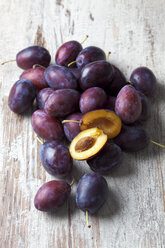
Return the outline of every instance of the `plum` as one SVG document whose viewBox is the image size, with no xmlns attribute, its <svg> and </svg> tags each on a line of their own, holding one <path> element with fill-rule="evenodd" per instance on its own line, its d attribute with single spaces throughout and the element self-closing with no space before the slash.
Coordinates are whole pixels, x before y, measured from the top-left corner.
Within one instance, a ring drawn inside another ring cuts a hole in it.
<svg viewBox="0 0 165 248">
<path fill-rule="evenodd" d="M 134 126 L 129 126 L 123 125 L 120 134 L 116 137 L 114 139 L 114 143 L 118 145 L 123 151 L 128 152 L 135 152 L 144 149 L 149 143 L 150 142 L 149 137 L 146 131 L 141 127 L 136 125 Z"/>
<path fill-rule="evenodd" d="M 44 109 L 46 113 L 52 116 L 59 117 L 63 117 L 79 110 L 79 102 L 80 96 L 79 92 L 73 89 L 61 89 L 55 91 L 50 95 L 45 103 Z"/>
<path fill-rule="evenodd" d="M 62 66 L 56 65 L 51 65 L 45 70 L 44 77 L 45 75 L 45 79 L 50 87 L 55 90 L 60 89 L 76 89 L 77 87 L 77 81 L 74 75 L 66 68 Z"/>
<path fill-rule="evenodd" d="M 50 54 L 49 54 L 48 50 L 43 47 L 39 46 L 30 46 L 20 51 L 16 56 L 16 61 L 18 66 L 23 69 L 26 70 L 31 68 L 36 64 L 46 67 L 49 65 L 51 58 Z"/>
<path fill-rule="evenodd" d="M 84 66 L 92 62 L 100 60 L 106 60 L 106 56 L 104 51 L 98 47 L 92 46 L 88 46 L 90 47 L 87 47 L 81 51 L 80 52 L 76 58 L 77 63 L 76 63 L 78 68 L 82 69 Z"/>
<path fill-rule="evenodd" d="M 96 173 L 87 173 L 89 174 L 85 174 L 79 181 L 76 193 L 76 203 L 78 207 L 79 208 L 83 211 L 85 212 L 87 211 L 91 214 L 95 214 L 103 205 L 106 201 L 108 197 L 108 186 L 106 181 L 103 176 L 100 175 Z"/>
<path fill-rule="evenodd" d="M 45 69 L 40 67 L 35 67 L 37 68 L 31 68 L 25 71 L 20 75 L 20 79 L 27 79 L 31 81 L 32 81 L 35 86 L 37 90 L 42 90 L 40 89 L 47 88 L 48 86 L 48 85 L 45 79 L 44 74 Z"/>
<path fill-rule="evenodd" d="M 116 113 L 121 119 L 124 123 L 129 124 L 134 123 L 140 116 L 142 110 L 142 106 L 140 98 L 137 92 L 134 87 L 130 85 L 126 85 L 120 90 L 117 96 L 115 104 L 115 111 Z"/>
<path fill-rule="evenodd" d="M 90 167 L 90 169 L 94 171 L 95 172 L 103 174 L 107 174 L 112 171 L 110 170 L 114 167 L 121 164 L 123 158 L 121 148 L 117 145 L 113 143 L 109 143 L 107 142 L 105 146 L 103 148 L 96 156 L 92 158 L 87 160 L 87 162 Z"/>
<path fill-rule="evenodd" d="M 30 80 L 24 79 L 20 79 L 13 85 L 10 91 L 8 99 L 8 105 L 11 110 L 16 113 L 19 114 L 23 113 L 25 111 L 32 106 L 34 100 L 36 95 L 36 89 L 34 85 Z"/>
<path fill-rule="evenodd" d="M 40 148 L 40 157 L 42 164 L 47 172 L 50 174 L 55 176 L 62 177 L 69 175 L 71 173 L 73 164 L 73 161 L 70 155 L 68 148 L 64 145 L 58 141 L 50 141 L 42 144 Z"/>
<path fill-rule="evenodd" d="M 90 128 L 79 133 L 71 142 L 69 150 L 72 157 L 73 158 L 77 160 L 84 160 L 90 158 L 94 156 L 103 148 L 107 141 L 107 135 L 103 133 L 103 131 L 97 128 Z"/>
<path fill-rule="evenodd" d="M 71 189 L 70 185 L 66 182 L 61 180 L 57 181 L 58 180 L 53 180 L 46 183 L 40 187 L 34 199 L 34 205 L 37 210 L 47 212 L 53 211 L 53 212 L 58 210 L 65 202 L 70 194 Z"/>
<path fill-rule="evenodd" d="M 57 118 L 50 116 L 42 110 L 36 110 L 32 115 L 32 119 L 31 121 L 33 129 L 36 133 L 39 136 L 44 139 L 49 141 L 54 140 L 62 140 L 64 136 L 63 128 L 61 122 Z"/>
<path fill-rule="evenodd" d="M 130 77 L 130 80 L 133 84 L 136 89 L 140 91 L 147 96 L 151 96 L 154 95 L 156 87 L 156 78 L 154 74 L 149 68 L 145 67 L 137 67 L 132 73 Z"/>
<path fill-rule="evenodd" d="M 92 110 L 103 108 L 107 100 L 107 96 L 105 92 L 102 88 L 97 87 L 93 87 L 84 91 L 80 98 L 80 102 L 79 103 L 81 112 L 84 113 L 86 113 Z"/>
<path fill-rule="evenodd" d="M 81 72 L 81 76 L 79 82 L 80 87 L 84 90 L 85 90 L 92 87 L 99 87 L 104 88 L 109 84 L 111 83 L 113 76 L 113 69 L 111 64 L 110 63 L 103 60 L 99 60 L 101 61 L 96 61 L 88 64 L 85 66 L 84 67 Z"/>
<path fill-rule="evenodd" d="M 78 42 L 74 40 L 66 42 L 62 45 L 61 45 L 57 51 L 55 58 L 56 64 L 59 65 L 67 67 L 69 63 L 75 61 L 76 59 L 76 58 L 82 49 L 82 45 Z M 74 66 L 75 66 L 75 64 L 71 65 Z"/>
</svg>

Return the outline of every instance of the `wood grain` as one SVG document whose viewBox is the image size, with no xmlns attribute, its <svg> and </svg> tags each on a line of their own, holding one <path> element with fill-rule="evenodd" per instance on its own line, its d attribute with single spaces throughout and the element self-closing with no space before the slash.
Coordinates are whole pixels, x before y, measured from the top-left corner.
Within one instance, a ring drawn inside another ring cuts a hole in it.
<svg viewBox="0 0 165 248">
<path fill-rule="evenodd" d="M 31 128 L 30 117 L 34 110 L 30 110 L 20 117 L 10 111 L 7 104 L 9 91 L 12 85 L 19 77 L 21 71 L 14 62 L 1 67 L 0 74 L 0 107 L 1 111 L 0 126 L 0 146 L 1 150 L 0 161 L 0 247 L 7 248 L 14 248 L 21 247 L 34 248 L 38 247 L 45 248 L 49 247 L 62 248 L 165 248 L 165 182 L 165 150 L 150 144 L 147 149 L 136 154 L 125 154 L 124 164 L 115 170 L 106 178 L 109 184 L 110 192 L 108 201 L 96 216 L 90 216 L 90 222 L 92 227 L 88 229 L 85 222 L 85 214 L 76 208 L 75 200 L 76 182 L 73 187 L 70 199 L 58 213 L 54 214 L 39 213 L 34 207 L 33 200 L 37 189 L 45 182 L 54 178 L 44 172 L 39 159 L 39 145 Z M 128 79 L 132 70 L 141 65 L 147 66 L 153 70 L 158 80 L 157 90 L 154 99 L 150 99 L 151 117 L 145 127 L 152 139 L 165 145 L 165 58 L 164 17 L 165 2 L 161 0 L 156 1 L 97 0 L 58 0 L 54 1 L 48 0 L 35 0 L 31 1 L 19 0 L 1 0 L 0 7 L 1 24 L 0 29 L 0 61 L 14 58 L 18 51 L 30 45 L 37 44 L 48 48 L 52 56 L 53 64 L 56 50 L 63 42 L 73 39 L 82 41 L 87 33 L 90 37 L 83 46 L 94 45 L 104 48 L 105 52 L 112 51 L 110 61 L 117 65 L 125 74 Z M 77 181 L 83 174 L 89 170 L 85 162 L 75 162 L 73 174 Z"/>
</svg>

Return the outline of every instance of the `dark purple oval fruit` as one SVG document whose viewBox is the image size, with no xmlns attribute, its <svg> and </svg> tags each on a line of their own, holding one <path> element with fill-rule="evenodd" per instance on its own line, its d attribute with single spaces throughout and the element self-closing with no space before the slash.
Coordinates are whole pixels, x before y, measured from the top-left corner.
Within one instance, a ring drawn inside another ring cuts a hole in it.
<svg viewBox="0 0 165 248">
<path fill-rule="evenodd" d="M 96 61 L 86 65 L 82 70 L 81 73 L 80 82 L 79 80 L 80 87 L 84 90 L 85 90 L 92 87 L 96 87 L 105 88 L 111 82 L 113 75 L 113 69 L 110 63 L 103 60 L 99 61 Z"/>
<path fill-rule="evenodd" d="M 44 88 L 48 87 L 48 85 L 45 79 L 44 74 L 45 69 L 44 69 L 40 67 L 35 67 L 37 68 L 31 68 L 25 71 L 20 75 L 20 79 L 27 79 L 31 81 L 32 81 L 35 86 L 37 90 L 40 90 Z"/>
<path fill-rule="evenodd" d="M 136 121 L 140 116 L 142 110 L 142 106 L 140 98 L 137 92 L 134 87 L 130 85 L 126 85 L 120 90 L 117 96 L 115 104 L 115 111 L 116 113 L 121 119 L 124 123 L 130 124 Z"/>
<path fill-rule="evenodd" d="M 38 64 L 43 66 L 46 67 L 49 65 L 51 58 L 50 54 L 49 54 L 48 50 L 43 47 L 39 46 L 30 46 L 20 51 L 16 56 L 16 60 L 17 64 L 20 68 L 25 69 L 23 70 L 29 69 L 33 67 L 33 65 Z"/>
<path fill-rule="evenodd" d="M 59 117 L 63 117 L 72 113 L 78 111 L 79 107 L 79 102 L 80 96 L 79 92 L 73 89 L 59 89 L 61 90 L 57 90 L 50 95 L 47 100 L 45 104 L 44 111 L 45 109 L 46 113 L 52 116 Z"/>
<path fill-rule="evenodd" d="M 138 126 L 129 126 L 123 125 L 120 134 L 116 137 L 114 139 L 114 143 L 116 143 L 123 151 L 128 152 L 135 152 L 144 149 L 149 143 L 149 137 L 145 130 L 142 127 Z"/>
<path fill-rule="evenodd" d="M 87 173 L 89 174 L 85 174 L 79 181 L 76 193 L 76 203 L 78 207 L 79 208 L 83 211 L 85 212 L 87 211 L 91 214 L 95 214 L 102 206 L 104 204 L 108 197 L 108 186 L 106 181 L 103 176 L 100 175 L 96 173 Z"/>
<path fill-rule="evenodd" d="M 67 68 L 57 65 L 50 65 L 45 71 L 45 78 L 49 86 L 55 90 L 60 89 L 76 89 L 77 87 L 77 81 L 75 77 Z"/>
<path fill-rule="evenodd" d="M 91 159 L 87 160 L 87 162 L 90 167 L 90 169 L 94 171 L 95 172 L 103 174 L 108 174 L 111 170 L 114 167 L 121 164 L 122 160 L 123 157 L 122 152 L 119 146 L 113 143 L 106 143 L 106 144 L 103 148 L 96 156 Z"/>
<path fill-rule="evenodd" d="M 22 113 L 26 110 L 32 105 L 36 95 L 36 89 L 34 85 L 30 80 L 25 79 L 21 79 L 17 81 L 12 87 L 9 94 L 8 103 L 9 108 L 14 112 L 18 114 Z"/>
<path fill-rule="evenodd" d="M 58 180 L 54 180 L 46 183 L 40 187 L 34 199 L 34 205 L 37 210 L 48 212 L 51 211 L 55 211 L 57 210 L 64 204 L 68 197 L 70 193 L 71 189 L 70 185 L 66 182 L 61 180 L 57 181 Z"/>
<path fill-rule="evenodd" d="M 156 78 L 152 71 L 149 68 L 145 67 L 137 67 L 132 73 L 130 77 L 130 80 L 133 84 L 136 89 L 140 91 L 147 96 L 151 96 L 154 95 L 156 87 Z"/>
<path fill-rule="evenodd" d="M 112 96 L 117 96 L 117 95 L 121 89 L 122 87 L 126 85 L 126 79 L 124 75 L 116 66 L 112 65 L 113 69 L 113 77 L 110 83 L 110 84 L 107 85 L 106 90 L 107 94 L 110 94 Z"/>
<path fill-rule="evenodd" d="M 44 109 L 45 103 L 48 98 L 54 91 L 53 89 L 49 88 L 45 88 L 41 90 L 40 90 L 38 94 L 37 95 L 37 102 L 38 106 L 40 109 Z"/>
<path fill-rule="evenodd" d="M 73 164 L 73 161 L 70 155 L 68 148 L 64 145 L 62 144 L 58 141 L 53 141 L 49 142 L 46 142 L 40 146 L 40 157 L 42 164 L 47 172 L 52 175 L 60 177 L 63 177 L 68 175 L 71 173 Z"/>
<path fill-rule="evenodd" d="M 69 141 L 72 141 L 80 132 L 80 125 L 77 123 L 72 122 L 68 122 L 64 124 L 64 131 L 65 135 Z M 69 120 L 80 121 L 83 115 L 82 113 L 74 113 L 66 117 L 66 120 Z"/>
<path fill-rule="evenodd" d="M 102 88 L 97 87 L 93 87 L 84 91 L 80 98 L 80 102 L 79 103 L 80 109 L 82 113 L 86 113 L 92 110 L 103 108 L 106 102 L 107 98 L 107 96 L 105 92 Z"/>
<path fill-rule="evenodd" d="M 42 110 L 36 110 L 32 115 L 32 119 L 31 121 L 33 129 L 36 133 L 37 135 L 46 140 L 62 140 L 64 136 L 64 134 L 61 122 L 56 118 L 54 117 L 50 116 Z"/>
<path fill-rule="evenodd" d="M 101 49 L 97 47 L 93 46 L 88 46 L 90 47 L 87 47 L 81 51 L 78 55 L 76 59 L 76 61 L 79 61 L 75 64 L 77 64 L 77 67 L 82 69 L 84 66 L 92 62 L 100 60 L 106 60 L 106 56 L 104 51 Z"/>
<path fill-rule="evenodd" d="M 82 49 L 82 45 L 78 42 L 74 40 L 73 41 L 69 41 L 65 43 L 61 46 L 59 48 L 56 54 L 55 58 L 56 64 L 67 67 L 69 63 L 75 61 L 77 56 Z M 74 65 L 75 67 L 75 64 Z"/>
</svg>

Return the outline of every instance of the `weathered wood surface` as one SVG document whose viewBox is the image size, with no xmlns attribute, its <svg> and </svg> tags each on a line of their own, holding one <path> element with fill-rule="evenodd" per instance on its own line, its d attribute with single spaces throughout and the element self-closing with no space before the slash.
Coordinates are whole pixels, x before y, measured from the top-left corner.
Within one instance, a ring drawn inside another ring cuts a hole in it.
<svg viewBox="0 0 165 248">
<path fill-rule="evenodd" d="M 44 172 L 39 159 L 39 145 L 32 130 L 30 120 L 32 110 L 28 112 L 28 115 L 18 116 L 9 111 L 7 104 L 9 89 L 18 78 L 21 72 L 13 62 L 0 67 L 0 106 L 1 110 L 0 127 L 0 231 L 0 248 L 21 248 L 25 247 L 32 248 L 41 247 L 72 248 L 165 248 L 165 197 L 163 180 L 165 176 L 165 155 L 164 150 L 151 144 L 147 149 L 136 154 L 125 154 L 125 159 L 122 166 L 113 171 L 111 175 L 106 177 L 110 190 L 109 200 L 96 216 L 90 217 L 91 229 L 86 228 L 84 213 L 76 209 L 75 198 L 76 183 L 73 187 L 72 195 L 67 204 L 55 215 L 37 212 L 33 205 L 33 198 L 38 188 L 45 182 L 53 178 Z M 72 39 L 82 40 L 87 33 L 89 37 L 84 46 L 93 45 L 99 46 L 107 52 L 111 50 L 111 61 L 120 67 L 128 77 L 133 69 L 140 65 L 145 65 L 152 68 L 158 79 L 158 85 L 155 98 L 150 100 L 151 110 L 151 118 L 145 126 L 153 140 L 165 143 L 165 55 L 164 16 L 165 2 L 161 0 L 155 1 L 127 0 L 86 0 L 82 1 L 78 0 L 33 0 L 28 1 L 22 0 L 0 0 L 0 61 L 15 57 L 16 53 L 24 47 L 35 44 L 43 45 L 49 49 L 52 55 L 52 62 L 54 62 L 54 53 L 63 42 Z M 84 163 L 75 163 L 74 170 L 74 176 L 78 180 L 82 174 L 88 170 Z"/>
</svg>

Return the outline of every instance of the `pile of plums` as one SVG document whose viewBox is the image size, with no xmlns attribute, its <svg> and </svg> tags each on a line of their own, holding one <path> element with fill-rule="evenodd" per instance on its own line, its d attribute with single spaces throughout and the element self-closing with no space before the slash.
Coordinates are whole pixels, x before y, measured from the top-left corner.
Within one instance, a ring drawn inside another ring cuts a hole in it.
<svg viewBox="0 0 165 248">
<path fill-rule="evenodd" d="M 139 67 L 133 71 L 128 82 L 122 72 L 108 61 L 106 61 L 106 53 L 101 49 L 94 46 L 90 46 L 83 49 L 81 44 L 76 41 L 70 41 L 63 44 L 56 53 L 55 58 L 55 64 L 50 65 L 51 57 L 49 53 L 45 48 L 38 46 L 31 46 L 19 52 L 16 57 L 16 62 L 19 67 L 25 70 L 20 76 L 20 78 L 12 87 L 9 95 L 8 104 L 11 110 L 17 114 L 21 114 L 31 107 L 36 97 L 38 108 L 32 115 L 31 121 L 33 129 L 42 143 L 40 150 L 40 158 L 43 166 L 48 173 L 54 176 L 62 178 L 72 174 L 73 159 L 80 160 L 86 160 L 88 165 L 94 172 L 86 174 L 79 181 L 76 193 L 76 201 L 78 208 L 87 213 L 93 214 L 97 212 L 107 199 L 108 195 L 108 186 L 106 181 L 101 174 L 106 174 L 110 173 L 112 168 L 118 165 L 122 162 L 122 151 L 127 152 L 133 152 L 138 151 L 146 147 L 150 143 L 150 139 L 146 131 L 139 125 L 149 118 L 148 102 L 147 97 L 151 96 L 155 93 L 156 79 L 152 71 L 146 67 Z M 43 211 L 54 211 L 64 204 L 70 193 L 71 185 L 62 179 L 51 181 L 44 184 L 38 191 L 34 200 L 34 204 L 37 209 Z M 65 136 L 71 144 L 69 148 L 61 142 Z"/>
</svg>

